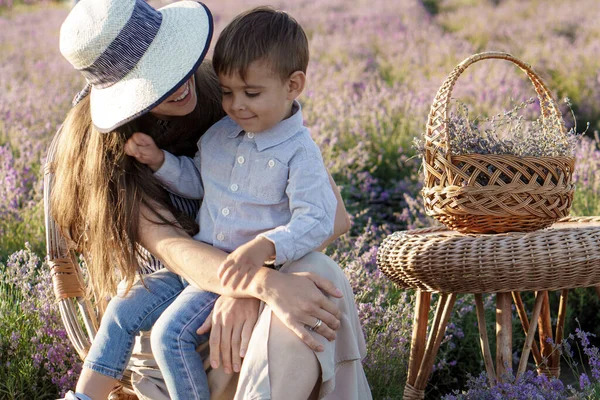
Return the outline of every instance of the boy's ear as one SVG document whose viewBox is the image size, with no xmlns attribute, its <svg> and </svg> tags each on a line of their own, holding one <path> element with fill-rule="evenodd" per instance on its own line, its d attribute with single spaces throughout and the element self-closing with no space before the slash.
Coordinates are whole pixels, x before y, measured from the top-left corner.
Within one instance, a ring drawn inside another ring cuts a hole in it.
<svg viewBox="0 0 600 400">
<path fill-rule="evenodd" d="M 306 76 L 304 72 L 300 71 L 294 71 L 288 79 L 288 93 L 287 100 L 295 100 L 302 92 L 304 88 L 306 80 Z"/>
</svg>

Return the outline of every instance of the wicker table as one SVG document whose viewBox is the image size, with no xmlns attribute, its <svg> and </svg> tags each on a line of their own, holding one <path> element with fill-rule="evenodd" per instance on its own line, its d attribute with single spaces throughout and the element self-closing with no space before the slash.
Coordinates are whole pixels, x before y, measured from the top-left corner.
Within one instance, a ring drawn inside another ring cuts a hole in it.
<svg viewBox="0 0 600 400">
<path fill-rule="evenodd" d="M 410 357 L 404 399 L 422 399 L 457 294 L 474 293 L 484 364 L 492 386 L 512 364 L 512 329 L 511 306 L 513 299 L 526 336 L 517 374 L 524 373 L 530 352 L 540 372 L 555 376 L 559 374 L 559 358 L 545 339 L 552 338 L 556 344 L 562 342 L 568 290 L 572 288 L 596 286 L 600 285 L 600 217 L 565 218 L 548 229 L 527 233 L 509 233 L 492 235 L 476 234 L 461 234 L 442 227 L 397 232 L 385 239 L 377 254 L 378 268 L 400 287 L 417 289 Z M 491 357 L 485 322 L 482 293 L 496 293 L 496 368 Z M 556 330 L 553 336 L 548 297 L 549 290 L 561 290 Z M 520 295 L 521 291 L 537 291 L 531 320 L 539 322 L 530 324 Z M 433 324 L 427 337 L 428 318 L 432 293 L 439 293 Z M 539 347 L 533 340 L 538 326 L 540 340 Z"/>
</svg>

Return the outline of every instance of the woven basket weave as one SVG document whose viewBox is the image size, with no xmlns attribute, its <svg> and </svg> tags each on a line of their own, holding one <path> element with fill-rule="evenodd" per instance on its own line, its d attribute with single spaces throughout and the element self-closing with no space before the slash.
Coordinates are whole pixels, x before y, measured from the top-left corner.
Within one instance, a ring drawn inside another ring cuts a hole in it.
<svg viewBox="0 0 600 400">
<path fill-rule="evenodd" d="M 510 155 L 486 154 L 451 154 L 449 145 L 448 114 L 452 90 L 458 78 L 469 65 L 485 59 L 502 59 L 511 61 L 527 74 L 537 93 L 540 103 L 543 119 L 553 124 L 567 138 L 567 134 L 561 114 L 547 87 L 529 65 L 506 53 L 488 52 L 473 55 L 459 64 L 447 78 L 436 94 L 430 110 L 425 137 L 424 172 L 425 180 L 422 192 L 426 212 L 450 228 L 465 233 L 498 233 L 514 231 L 532 231 L 549 226 L 559 219 L 568 216 L 572 203 L 574 188 L 572 177 L 574 166 L 574 157 L 521 157 Z"/>
<path fill-rule="evenodd" d="M 549 229 L 532 232 L 514 232 L 493 235 L 479 234 L 463 234 L 441 227 L 396 232 L 385 239 L 378 250 L 377 257 L 378 268 L 401 288 L 413 288 L 431 292 L 452 293 L 481 293 L 556 290 L 600 285 L 600 217 L 564 218 Z"/>
</svg>

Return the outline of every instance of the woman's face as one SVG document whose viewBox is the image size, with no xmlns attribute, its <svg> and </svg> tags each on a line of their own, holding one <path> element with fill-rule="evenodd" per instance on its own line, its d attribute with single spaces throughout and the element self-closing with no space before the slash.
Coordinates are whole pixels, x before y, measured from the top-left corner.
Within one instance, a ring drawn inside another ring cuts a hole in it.
<svg viewBox="0 0 600 400">
<path fill-rule="evenodd" d="M 151 112 L 158 117 L 163 117 L 184 116 L 190 114 L 196 106 L 197 102 L 194 75 L 182 85 L 169 97 L 157 106 L 152 109 Z"/>
</svg>

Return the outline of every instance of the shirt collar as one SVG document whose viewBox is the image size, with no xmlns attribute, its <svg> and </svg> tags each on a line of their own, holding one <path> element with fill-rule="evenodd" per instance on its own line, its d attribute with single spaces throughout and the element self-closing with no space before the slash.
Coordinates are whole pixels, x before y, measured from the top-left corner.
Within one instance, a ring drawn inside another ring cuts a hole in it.
<svg viewBox="0 0 600 400">
<path fill-rule="evenodd" d="M 301 106 L 295 99 L 292 106 L 292 116 L 281 121 L 273 127 L 260 133 L 255 134 L 254 138 L 258 151 L 262 151 L 266 149 L 277 145 L 285 141 L 294 135 L 304 127 Z M 228 135 L 229 138 L 235 138 L 245 131 L 236 123 L 234 128 Z"/>
</svg>

